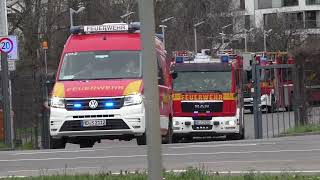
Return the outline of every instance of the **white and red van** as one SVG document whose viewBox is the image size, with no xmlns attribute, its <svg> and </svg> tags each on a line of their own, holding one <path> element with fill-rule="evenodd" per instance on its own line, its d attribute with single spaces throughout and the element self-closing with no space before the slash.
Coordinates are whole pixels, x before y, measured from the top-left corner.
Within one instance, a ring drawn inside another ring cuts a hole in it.
<svg viewBox="0 0 320 180">
<path fill-rule="evenodd" d="M 146 144 L 145 108 L 143 94 L 144 90 L 142 78 L 141 41 L 139 28 L 139 24 L 135 23 L 130 24 L 120 23 L 108 23 L 108 24 L 88 26 L 79 26 L 72 29 L 72 34 L 68 39 L 64 47 L 57 73 L 50 103 L 50 124 L 51 148 L 64 148 L 67 142 L 71 143 L 80 144 L 80 147 L 91 147 L 102 139 L 111 139 L 128 140 L 137 139 L 137 144 L 140 145 Z M 159 79 L 161 135 L 163 136 L 165 141 L 170 142 L 172 137 L 171 78 L 165 50 L 161 39 L 155 36 L 156 47 Z"/>
</svg>

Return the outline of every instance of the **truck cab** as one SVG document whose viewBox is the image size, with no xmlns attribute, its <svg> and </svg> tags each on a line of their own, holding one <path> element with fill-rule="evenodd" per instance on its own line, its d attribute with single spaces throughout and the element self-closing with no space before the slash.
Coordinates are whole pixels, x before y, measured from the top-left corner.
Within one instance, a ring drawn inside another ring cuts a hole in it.
<svg viewBox="0 0 320 180">
<path fill-rule="evenodd" d="M 242 139 L 244 135 L 243 119 L 241 102 L 239 94 L 241 89 L 239 85 L 241 80 L 240 75 L 241 68 L 238 68 L 238 63 L 234 62 L 221 62 L 219 59 L 217 60 L 210 59 L 210 57 L 204 58 L 205 53 L 198 62 L 196 57 L 194 60 L 175 64 L 173 72 L 173 112 L 174 110 L 173 119 L 174 140 L 178 141 L 182 138 L 192 139 L 193 137 L 216 136 L 221 136 L 226 135 L 228 139 Z M 205 59 L 209 60 L 205 63 Z"/>
</svg>

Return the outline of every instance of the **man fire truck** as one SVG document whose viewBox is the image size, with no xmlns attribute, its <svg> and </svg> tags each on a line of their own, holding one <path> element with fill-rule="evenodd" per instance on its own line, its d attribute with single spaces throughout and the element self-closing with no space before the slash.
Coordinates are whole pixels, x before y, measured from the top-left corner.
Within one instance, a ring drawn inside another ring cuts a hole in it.
<svg viewBox="0 0 320 180">
<path fill-rule="evenodd" d="M 188 61 L 176 63 L 173 69 L 173 112 L 174 110 L 173 118 L 174 140 L 177 141 L 183 138 L 186 138 L 190 140 L 194 137 L 217 136 L 222 136 L 226 135 L 227 139 L 244 139 L 244 127 L 241 94 L 241 76 L 242 74 L 241 59 L 233 60 L 229 60 L 225 57 L 220 60 L 214 60 L 204 52 L 195 56 L 194 61 Z"/>
<path fill-rule="evenodd" d="M 259 72 L 260 74 L 261 101 L 261 108 L 266 111 L 270 113 L 275 111 L 279 108 L 283 108 L 287 110 L 291 110 L 293 105 L 292 101 L 293 89 L 292 73 L 292 69 L 288 68 L 284 68 L 278 69 L 274 68 L 272 69 L 263 69 Z M 265 52 L 261 53 L 250 53 L 248 57 L 244 57 L 245 80 L 244 91 L 244 109 L 247 109 L 253 112 L 253 102 L 252 91 L 253 87 L 252 82 L 252 59 L 257 62 L 261 66 L 266 66 L 280 64 L 294 64 L 293 59 L 289 56 L 287 52 Z"/>
<path fill-rule="evenodd" d="M 65 44 L 57 74 L 50 105 L 50 124 L 51 148 L 64 148 L 67 142 L 71 143 L 80 144 L 80 148 L 91 147 L 102 139 L 112 139 L 129 140 L 136 138 L 138 145 L 146 144 L 146 123 L 143 94 L 141 51 L 141 41 L 138 23 L 124 24 L 126 23 L 108 23 L 108 24 L 88 26 L 80 26 L 72 29 L 73 34 L 69 38 Z M 155 36 L 158 69 L 160 101 L 160 114 L 161 134 L 165 142 L 170 142 L 172 135 L 172 127 L 171 118 L 172 114 L 171 89 L 171 79 L 168 61 L 166 61 L 166 52 L 162 42 Z"/>
</svg>

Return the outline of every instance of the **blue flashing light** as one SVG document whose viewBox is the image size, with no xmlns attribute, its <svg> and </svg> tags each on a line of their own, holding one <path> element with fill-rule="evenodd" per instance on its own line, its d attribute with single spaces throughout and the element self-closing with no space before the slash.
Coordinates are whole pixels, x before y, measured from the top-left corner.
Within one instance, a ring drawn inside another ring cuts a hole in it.
<svg viewBox="0 0 320 180">
<path fill-rule="evenodd" d="M 75 109 L 76 108 L 81 108 L 82 106 L 82 104 L 78 103 L 77 103 L 73 105 Z"/>
<path fill-rule="evenodd" d="M 229 63 L 230 58 L 229 55 L 221 55 L 220 59 L 221 57 L 221 62 L 224 63 Z"/>
<path fill-rule="evenodd" d="M 183 63 L 184 62 L 184 58 L 182 57 L 178 57 L 180 56 L 176 57 L 176 63 Z"/>
<path fill-rule="evenodd" d="M 114 103 L 112 102 L 106 102 L 105 105 L 105 107 L 110 108 L 114 107 Z"/>
</svg>

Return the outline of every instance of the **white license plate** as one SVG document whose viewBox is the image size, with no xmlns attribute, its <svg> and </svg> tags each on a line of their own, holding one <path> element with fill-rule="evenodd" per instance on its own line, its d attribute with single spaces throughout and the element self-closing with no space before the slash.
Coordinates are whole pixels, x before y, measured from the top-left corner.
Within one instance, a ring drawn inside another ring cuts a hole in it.
<svg viewBox="0 0 320 180">
<path fill-rule="evenodd" d="M 106 120 L 82 120 L 82 127 L 94 127 L 105 126 L 106 124 Z"/>
<path fill-rule="evenodd" d="M 211 125 L 211 121 L 205 120 L 195 120 L 194 123 L 196 125 Z"/>
</svg>

